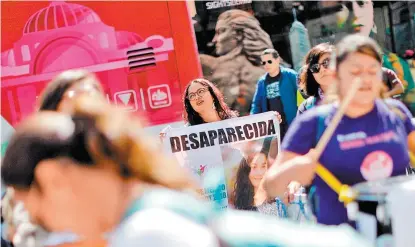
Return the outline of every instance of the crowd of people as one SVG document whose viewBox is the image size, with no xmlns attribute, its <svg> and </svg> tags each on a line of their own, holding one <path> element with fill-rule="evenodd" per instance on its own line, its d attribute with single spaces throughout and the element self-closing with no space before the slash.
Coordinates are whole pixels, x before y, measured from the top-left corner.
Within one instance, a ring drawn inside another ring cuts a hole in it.
<svg viewBox="0 0 415 247">
<path fill-rule="evenodd" d="M 374 40 L 360 35 L 349 35 L 335 46 L 325 43 L 317 45 L 309 51 L 299 72 L 281 66 L 279 53 L 273 49 L 265 49 L 260 58 L 266 74 L 258 79 L 250 115 L 273 111 L 280 123 L 281 150 L 272 164 L 268 158 L 272 140 L 267 138 L 261 151 L 243 159 L 237 172 L 233 209 L 217 212 L 197 193 L 199 186 L 185 168 L 180 166 L 161 153 L 159 142 L 146 135 L 143 121 L 138 117 L 122 111 L 107 102 L 97 78 L 91 73 L 81 70 L 66 71 L 49 83 L 42 94 L 36 111 L 19 125 L 9 144 L 1 165 L 1 180 L 8 189 L 2 203 L 2 218 L 7 226 L 2 228 L 2 244 L 11 244 L 16 247 L 49 246 L 251 246 L 297 246 L 307 242 L 312 246 L 372 246 L 353 229 L 356 225 L 348 219 L 345 205 L 338 200 L 338 195 L 316 174 L 316 165 L 320 163 L 347 185 L 405 175 L 410 163 L 409 152 L 415 152 L 415 130 L 410 112 L 399 100 L 393 99 L 403 93 L 403 86 L 393 71 L 382 68 L 382 52 Z M 238 113 L 225 103 L 224 94 L 210 81 L 200 78 L 190 82 L 183 92 L 183 112 L 185 127 L 238 118 Z M 275 198 L 282 198 L 285 203 L 292 201 L 294 194 L 304 187 L 313 193 L 313 211 L 319 224 L 298 227 L 297 223 L 281 221 L 276 216 Z M 362 83 L 346 109 L 343 118 L 320 157 L 314 151 L 324 131 L 350 91 L 357 77 Z M 314 239 L 284 238 L 293 231 L 300 236 L 305 233 L 315 233 Z M 297 90 L 302 91 L 306 99 L 297 107 Z M 166 133 L 166 128 L 160 135 L 162 142 Z M 324 238 L 325 233 L 337 238 Z M 379 167 L 377 161 L 385 163 Z"/>
</svg>

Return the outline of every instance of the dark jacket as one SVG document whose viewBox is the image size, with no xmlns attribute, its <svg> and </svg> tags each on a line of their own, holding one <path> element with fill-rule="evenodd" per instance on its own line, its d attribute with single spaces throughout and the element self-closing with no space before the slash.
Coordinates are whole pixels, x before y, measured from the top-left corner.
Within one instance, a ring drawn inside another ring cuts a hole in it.
<svg viewBox="0 0 415 247">
<path fill-rule="evenodd" d="M 281 76 L 280 83 L 280 95 L 283 106 L 283 108 L 287 123 L 290 124 L 296 116 L 297 112 L 297 74 L 294 70 L 282 67 L 280 69 Z M 269 111 L 267 102 L 266 93 L 265 77 L 269 74 L 267 73 L 258 80 L 255 94 L 254 95 L 250 114 L 254 114 L 261 113 Z"/>
</svg>

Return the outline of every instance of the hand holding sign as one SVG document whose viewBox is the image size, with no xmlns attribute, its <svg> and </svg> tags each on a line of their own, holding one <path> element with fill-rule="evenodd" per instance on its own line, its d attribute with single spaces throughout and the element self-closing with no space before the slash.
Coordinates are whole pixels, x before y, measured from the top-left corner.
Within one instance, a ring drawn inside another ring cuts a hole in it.
<svg viewBox="0 0 415 247">
<path fill-rule="evenodd" d="M 282 118 L 279 112 L 275 111 L 272 112 L 276 115 L 276 116 L 278 120 L 279 124 L 280 123 L 282 122 Z"/>
<path fill-rule="evenodd" d="M 159 139 L 160 137 L 161 142 L 163 142 L 165 137 L 166 137 L 167 133 L 167 132 L 171 130 L 171 126 L 169 124 L 168 126 L 162 129 L 159 134 Z"/>
</svg>

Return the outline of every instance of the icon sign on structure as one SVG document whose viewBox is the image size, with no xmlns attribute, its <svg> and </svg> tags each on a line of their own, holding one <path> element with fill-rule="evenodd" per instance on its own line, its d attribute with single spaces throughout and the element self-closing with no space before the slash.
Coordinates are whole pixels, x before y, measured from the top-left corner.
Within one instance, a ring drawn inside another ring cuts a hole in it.
<svg viewBox="0 0 415 247">
<path fill-rule="evenodd" d="M 148 94 L 150 105 L 150 107 L 154 109 L 159 108 L 167 107 L 171 105 L 171 96 L 169 86 L 165 84 L 162 85 L 152 86 L 148 88 Z"/>
<path fill-rule="evenodd" d="M 136 94 L 134 90 L 128 90 L 124 91 L 121 91 L 114 94 L 114 101 L 117 106 L 118 107 L 126 111 L 136 111 L 138 110 L 138 106 Z"/>
</svg>

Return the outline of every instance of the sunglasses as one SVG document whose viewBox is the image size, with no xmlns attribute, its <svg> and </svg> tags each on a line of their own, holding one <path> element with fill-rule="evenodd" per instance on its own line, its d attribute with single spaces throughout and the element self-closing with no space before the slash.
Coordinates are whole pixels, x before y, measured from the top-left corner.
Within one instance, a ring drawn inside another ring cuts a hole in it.
<svg viewBox="0 0 415 247">
<path fill-rule="evenodd" d="M 269 61 L 261 61 L 261 64 L 264 66 L 266 63 L 271 64 L 274 62 L 271 60 L 267 60 Z"/>
<path fill-rule="evenodd" d="M 331 59 L 328 58 L 324 59 L 322 63 L 318 63 L 313 65 L 309 67 L 310 72 L 315 73 L 319 73 L 321 66 L 322 66 L 326 69 L 328 69 L 330 64 L 330 60 Z"/>
<path fill-rule="evenodd" d="M 198 89 L 195 93 L 189 93 L 187 97 L 190 101 L 196 100 L 198 95 L 198 97 L 201 97 L 209 90 L 206 88 L 202 88 Z"/>
</svg>

